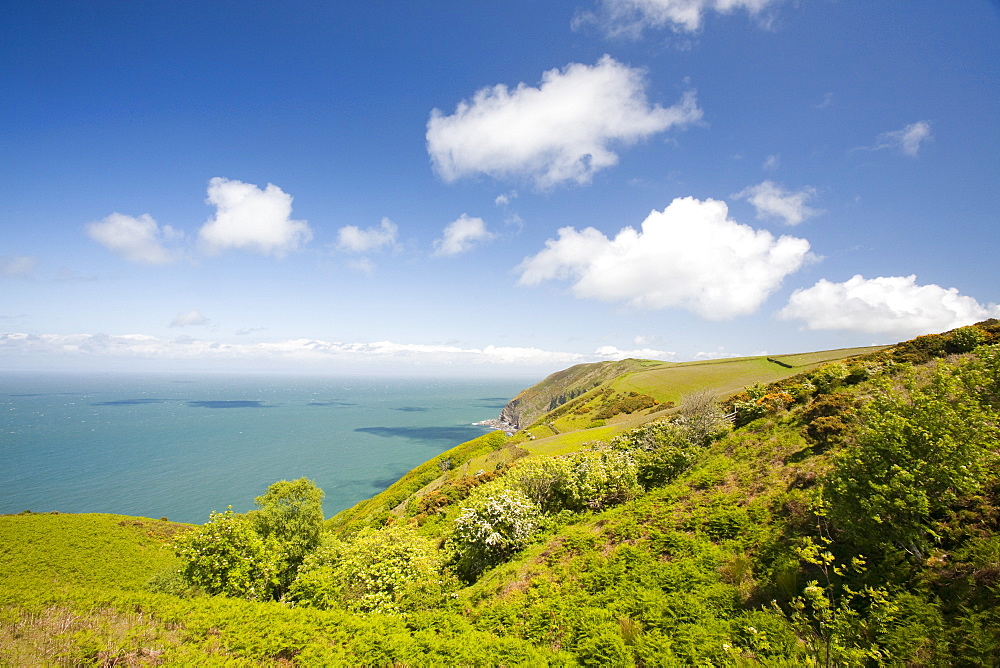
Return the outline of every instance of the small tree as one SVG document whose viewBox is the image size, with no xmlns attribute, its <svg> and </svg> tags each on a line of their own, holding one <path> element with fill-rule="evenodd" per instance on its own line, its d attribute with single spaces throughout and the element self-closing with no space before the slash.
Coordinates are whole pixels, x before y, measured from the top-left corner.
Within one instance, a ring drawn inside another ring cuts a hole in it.
<svg viewBox="0 0 1000 668">
<path fill-rule="evenodd" d="M 305 556 L 319 545 L 323 518 L 322 500 L 324 492 L 306 477 L 292 481 L 279 481 L 269 486 L 265 493 L 254 500 L 259 510 L 250 513 L 257 529 L 262 538 L 280 546 L 281 559 L 284 563 L 280 576 L 282 590 L 295 578 L 295 573 Z"/>
<path fill-rule="evenodd" d="M 727 417 L 718 404 L 716 397 L 712 392 L 707 390 L 687 395 L 681 401 L 680 414 L 675 423 L 681 427 L 688 441 L 693 445 L 702 446 L 707 445 L 729 431 L 732 425 Z"/>
</svg>

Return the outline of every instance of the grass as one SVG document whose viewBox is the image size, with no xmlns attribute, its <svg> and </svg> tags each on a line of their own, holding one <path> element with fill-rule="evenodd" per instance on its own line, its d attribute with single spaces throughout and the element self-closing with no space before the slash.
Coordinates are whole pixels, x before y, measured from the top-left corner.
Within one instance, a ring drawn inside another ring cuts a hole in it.
<svg viewBox="0 0 1000 668">
<path fill-rule="evenodd" d="M 0 515 L 0 591 L 10 593 L 16 590 L 41 585 L 51 588 L 62 586 L 108 586 L 124 590 L 144 589 L 152 573 L 179 566 L 169 543 L 173 536 L 188 529 L 189 525 L 145 518 L 106 514 L 38 514 Z M 0 603 L 6 595 L 0 593 Z"/>
<path fill-rule="evenodd" d="M 605 426 L 595 428 L 576 431 L 520 443 L 518 447 L 525 449 L 534 456 L 554 456 L 566 454 L 580 450 L 587 443 L 597 440 L 607 440 L 623 430 L 616 426 Z"/>
<path fill-rule="evenodd" d="M 731 394 L 754 382 L 770 383 L 792 375 L 808 371 L 821 364 L 880 350 L 882 347 L 853 348 L 791 355 L 771 356 L 787 366 L 770 361 L 767 356 L 723 359 L 698 362 L 687 362 L 625 375 L 615 381 L 612 386 L 616 391 L 623 392 L 633 391 L 648 394 L 660 401 L 672 401 L 679 404 L 685 395 L 702 390 L 710 390 L 720 395 Z"/>
<path fill-rule="evenodd" d="M 175 632 L 137 608 L 122 610 L 105 600 L 118 594 L 143 596 L 152 576 L 181 567 L 169 543 L 173 537 L 191 526 L 162 520 L 109 514 L 43 514 L 0 515 L 0 663 L 15 665 L 143 664 L 156 662 L 167 646 L 180 642 Z"/>
</svg>

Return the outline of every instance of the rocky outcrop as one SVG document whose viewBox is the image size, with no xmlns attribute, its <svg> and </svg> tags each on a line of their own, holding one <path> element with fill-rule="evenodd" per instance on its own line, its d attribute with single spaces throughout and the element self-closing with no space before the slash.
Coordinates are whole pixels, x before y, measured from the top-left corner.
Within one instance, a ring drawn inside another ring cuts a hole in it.
<svg viewBox="0 0 1000 668">
<path fill-rule="evenodd" d="M 476 423 L 475 424 L 481 426 L 485 426 L 504 431 L 508 436 L 512 435 L 520 429 L 518 407 L 520 401 L 516 398 L 504 407 L 498 418 L 488 420 Z"/>
</svg>

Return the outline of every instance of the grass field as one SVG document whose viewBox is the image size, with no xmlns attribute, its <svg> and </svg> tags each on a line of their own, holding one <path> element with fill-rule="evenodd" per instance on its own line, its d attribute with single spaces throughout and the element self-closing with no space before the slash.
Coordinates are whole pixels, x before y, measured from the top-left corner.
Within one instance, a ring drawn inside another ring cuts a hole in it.
<svg viewBox="0 0 1000 668">
<path fill-rule="evenodd" d="M 151 573 L 180 566 L 168 542 L 179 532 L 187 530 L 190 526 L 162 520 L 106 514 L 46 514 L 0 515 L 0 592 L 31 588 L 40 585 L 52 588 L 62 586 L 110 586 L 121 590 L 141 589 L 146 586 Z"/>
<path fill-rule="evenodd" d="M 881 350 L 885 346 L 876 346 L 787 355 L 735 358 L 679 363 L 647 363 L 648 369 L 625 374 L 608 384 L 614 392 L 624 395 L 633 392 L 651 396 L 659 402 L 681 403 L 685 395 L 704 390 L 710 391 L 721 397 L 735 393 L 754 383 L 769 383 L 814 369 L 823 364 Z M 577 398 L 572 406 L 579 409 L 582 414 L 571 411 L 558 411 L 541 419 L 530 428 L 535 440 L 515 437 L 519 445 L 533 454 L 551 456 L 573 452 L 589 441 L 607 439 L 645 422 L 668 415 L 654 408 L 612 417 L 604 426 L 589 428 L 595 416 L 582 412 L 597 405 L 602 387 Z"/>
<path fill-rule="evenodd" d="M 678 404 L 686 394 L 702 390 L 709 390 L 719 395 L 731 394 L 754 382 L 771 383 L 786 377 L 811 370 L 821 364 L 881 350 L 885 346 L 879 346 L 787 355 L 722 359 L 697 362 L 687 362 L 629 374 L 620 378 L 613 383 L 612 387 L 621 392 L 634 391 L 650 395 L 660 401 L 672 401 Z M 770 361 L 768 357 L 782 363 Z"/>
</svg>

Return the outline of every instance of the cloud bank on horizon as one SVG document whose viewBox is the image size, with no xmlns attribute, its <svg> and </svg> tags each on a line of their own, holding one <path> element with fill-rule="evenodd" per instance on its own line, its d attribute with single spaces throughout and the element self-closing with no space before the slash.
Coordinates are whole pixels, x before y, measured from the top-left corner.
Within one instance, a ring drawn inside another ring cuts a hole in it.
<svg viewBox="0 0 1000 668">
<path fill-rule="evenodd" d="M 536 348 L 488 345 L 481 349 L 439 344 L 408 344 L 389 341 L 345 343 L 312 339 L 303 339 L 247 344 L 224 343 L 188 337 L 163 338 L 138 334 L 127 335 L 89 334 L 61 335 L 36 335 L 24 333 L 0 334 L 0 354 L 13 358 L 44 356 L 70 362 L 85 358 L 139 358 L 175 361 L 224 361 L 237 360 L 263 366 L 268 363 L 289 363 L 299 368 L 310 367 L 314 370 L 336 369 L 338 365 L 348 365 L 355 370 L 359 363 L 381 362 L 391 363 L 401 372 L 423 367 L 441 367 L 462 370 L 470 365 L 477 367 L 506 367 L 515 371 L 534 370 L 538 368 L 563 367 L 581 363 L 639 358 L 669 360 L 674 356 L 671 352 L 648 348 L 621 350 L 613 346 L 602 346 L 590 353 L 545 350 Z M 194 312 L 178 315 L 177 321 L 201 319 L 197 322 L 181 322 L 178 326 L 204 323 L 201 315 Z"/>
<path fill-rule="evenodd" d="M 370 41 L 388 26 L 379 12 L 332 7 L 292 18 L 282 34 L 261 10 L 241 12 L 213 52 L 192 37 L 219 27 L 218 18 L 164 10 L 160 29 L 169 48 L 145 56 L 147 66 L 178 74 L 152 88 L 122 55 L 118 34 L 146 35 L 150 7 L 85 15 L 68 2 L 63 9 L 96 35 L 92 49 L 80 51 L 77 34 L 26 5 L 15 8 L 0 34 L 0 55 L 47 48 L 49 58 L 0 59 L 14 96 L 0 120 L 16 139 L 1 160 L 18 166 L 2 193 L 8 222 L 0 239 L 0 368 L 11 360 L 222 360 L 338 364 L 480 365 L 543 369 L 625 356 L 677 359 L 887 343 L 999 316 L 995 264 L 1000 193 L 989 177 L 1000 170 L 992 118 L 1000 111 L 1000 15 L 974 3 L 949 12 L 929 0 L 916 0 L 905 16 L 846 3 L 790 3 L 779 0 L 584 0 L 576 9 L 521 2 L 501 16 L 471 5 L 437 17 L 400 7 L 393 44 Z M 123 123 L 101 93 L 113 88 L 133 102 L 134 123 Z M 459 58 L 441 47 L 459 33 L 478 44 Z M 44 114 L 28 105 L 28 89 L 38 90 Z M 205 340 L 176 335 L 176 328 L 211 333 Z M 73 67 L 89 67 L 93 78 L 62 76 Z M 245 42 L 256 31 L 275 39 Z M 503 38 L 523 30 L 518 45 Z"/>
</svg>

